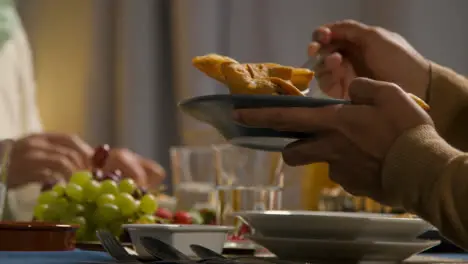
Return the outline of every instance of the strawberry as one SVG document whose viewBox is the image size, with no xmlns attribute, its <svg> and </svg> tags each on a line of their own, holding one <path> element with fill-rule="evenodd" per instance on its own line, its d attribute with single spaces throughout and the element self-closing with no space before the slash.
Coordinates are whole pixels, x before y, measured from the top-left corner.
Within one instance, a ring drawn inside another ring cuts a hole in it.
<svg viewBox="0 0 468 264">
<path fill-rule="evenodd" d="M 171 211 L 165 208 L 158 208 L 154 215 L 159 218 L 169 220 L 173 218 L 173 215 Z"/>
<path fill-rule="evenodd" d="M 193 222 L 192 215 L 191 217 L 190 213 L 183 211 L 179 211 L 175 213 L 173 217 L 173 222 L 176 224 L 192 224 Z"/>
<path fill-rule="evenodd" d="M 242 236 L 242 235 L 249 234 L 251 233 L 251 229 L 247 224 L 243 223 L 239 229 L 238 234 Z"/>
</svg>

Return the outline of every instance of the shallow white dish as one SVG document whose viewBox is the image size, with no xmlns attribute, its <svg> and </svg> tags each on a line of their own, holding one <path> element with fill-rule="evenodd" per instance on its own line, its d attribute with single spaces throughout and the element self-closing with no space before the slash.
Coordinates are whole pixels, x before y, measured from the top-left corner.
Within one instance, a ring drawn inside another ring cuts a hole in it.
<svg viewBox="0 0 468 264">
<path fill-rule="evenodd" d="M 433 227 L 430 224 L 418 218 L 399 218 L 387 215 L 367 213 L 327 212 L 305 211 L 244 211 L 234 213 L 231 215 L 239 217 L 253 228 L 256 233 L 264 236 L 275 237 L 328 239 L 359 240 L 363 240 L 406 241 L 414 239 L 419 235 Z"/>
<path fill-rule="evenodd" d="M 173 246 L 183 253 L 189 256 L 195 256 L 195 255 L 190 248 L 190 244 L 198 244 L 214 251 L 218 253 L 222 253 L 223 246 L 227 237 L 227 233 L 233 230 L 234 227 L 209 225 L 189 225 L 157 224 L 127 224 L 122 226 L 128 231 L 133 244 L 138 255 L 143 258 L 150 258 L 151 256 L 140 243 L 140 237 L 153 237 Z"/>
<path fill-rule="evenodd" d="M 408 242 L 394 242 L 372 241 L 346 241 L 311 239 L 278 238 L 274 237 L 250 236 L 249 239 L 265 247 L 280 259 L 298 261 L 329 260 L 352 260 L 375 261 L 401 261 L 413 255 L 437 245 L 441 242 L 439 241 L 433 241 L 415 240 Z"/>
</svg>

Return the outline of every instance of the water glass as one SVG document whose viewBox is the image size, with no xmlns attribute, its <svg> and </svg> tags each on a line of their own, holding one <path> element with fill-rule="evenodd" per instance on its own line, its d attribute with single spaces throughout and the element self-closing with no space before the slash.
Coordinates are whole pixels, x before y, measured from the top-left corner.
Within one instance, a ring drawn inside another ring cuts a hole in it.
<svg viewBox="0 0 468 264">
<path fill-rule="evenodd" d="M 172 170 L 172 178 L 174 190 L 174 194 L 177 200 L 177 210 L 189 210 L 195 207 L 202 207 L 215 208 L 216 204 L 215 189 L 218 170 L 216 162 L 216 155 L 215 148 L 221 149 L 225 148 L 229 148 L 229 145 L 217 145 L 213 146 L 181 146 L 171 147 L 170 151 Z"/>
<path fill-rule="evenodd" d="M 194 207 L 210 207 L 216 209 L 217 223 L 225 225 L 236 225 L 236 220 L 228 215 L 237 211 L 248 210 L 273 210 L 281 208 L 283 181 L 283 163 L 279 153 L 266 152 L 242 148 L 227 144 L 220 144 L 200 147 L 173 147 L 170 151 L 171 155 L 173 178 L 173 184 L 178 204 L 177 209 L 188 210 Z"/>
<path fill-rule="evenodd" d="M 217 178 L 216 183 L 217 209 L 217 223 L 224 225 L 237 225 L 237 219 L 230 217 L 230 214 L 238 211 L 253 210 L 279 210 L 282 206 L 282 193 L 284 185 L 284 179 L 283 170 L 284 164 L 279 153 L 266 152 L 233 146 L 228 149 L 219 150 L 215 149 L 217 167 L 220 174 Z"/>
</svg>

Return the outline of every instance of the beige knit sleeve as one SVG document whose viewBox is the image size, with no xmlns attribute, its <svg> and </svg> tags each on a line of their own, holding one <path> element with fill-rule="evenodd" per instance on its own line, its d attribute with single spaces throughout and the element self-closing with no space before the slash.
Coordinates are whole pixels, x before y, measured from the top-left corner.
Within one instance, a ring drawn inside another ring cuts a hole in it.
<svg viewBox="0 0 468 264">
<path fill-rule="evenodd" d="M 447 68 L 432 63 L 431 81 L 429 89 L 428 98 L 429 104 L 431 108 L 430 114 L 435 123 L 436 127 L 438 133 L 453 146 L 464 151 L 468 151 L 468 80 L 464 77 Z"/>
<path fill-rule="evenodd" d="M 417 214 L 431 223 L 441 231 L 444 236 L 468 250 L 468 153 L 468 124 L 468 80 L 449 69 L 433 64 L 429 92 L 430 114 L 434 121 L 436 128 L 426 125 L 414 128 L 397 139 L 387 156 L 382 170 L 382 183 L 386 196 L 391 203 L 401 205 L 407 210 Z"/>
</svg>

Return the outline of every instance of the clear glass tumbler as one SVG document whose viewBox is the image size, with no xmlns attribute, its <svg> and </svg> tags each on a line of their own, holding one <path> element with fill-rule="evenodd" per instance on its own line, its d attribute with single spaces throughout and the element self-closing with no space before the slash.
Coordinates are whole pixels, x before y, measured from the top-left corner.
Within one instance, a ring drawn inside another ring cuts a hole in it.
<svg viewBox="0 0 468 264">
<path fill-rule="evenodd" d="M 216 155 L 216 162 L 219 174 L 216 180 L 217 211 L 217 223 L 224 225 L 239 225 L 238 220 L 230 216 L 230 214 L 238 211 L 261 210 L 279 210 L 282 206 L 282 193 L 284 185 L 283 164 L 280 154 L 237 147 L 233 147 L 228 149 L 215 149 Z"/>
<path fill-rule="evenodd" d="M 193 208 L 208 207 L 216 210 L 216 223 L 224 225 L 236 225 L 237 221 L 228 214 L 245 210 L 275 210 L 281 208 L 283 183 L 283 163 L 280 154 L 242 148 L 227 144 L 198 147 L 183 146 L 170 148 L 171 155 L 174 192 L 178 202 L 177 208 L 181 210 L 189 210 Z"/>
<path fill-rule="evenodd" d="M 174 193 L 177 200 L 177 210 L 190 210 L 198 207 L 206 207 L 214 209 L 216 205 L 215 189 L 218 170 L 216 162 L 216 155 L 215 148 L 222 149 L 231 147 L 228 145 L 215 145 L 211 146 L 177 146 L 170 149 L 171 162 L 172 166 L 172 177 Z"/>
</svg>

